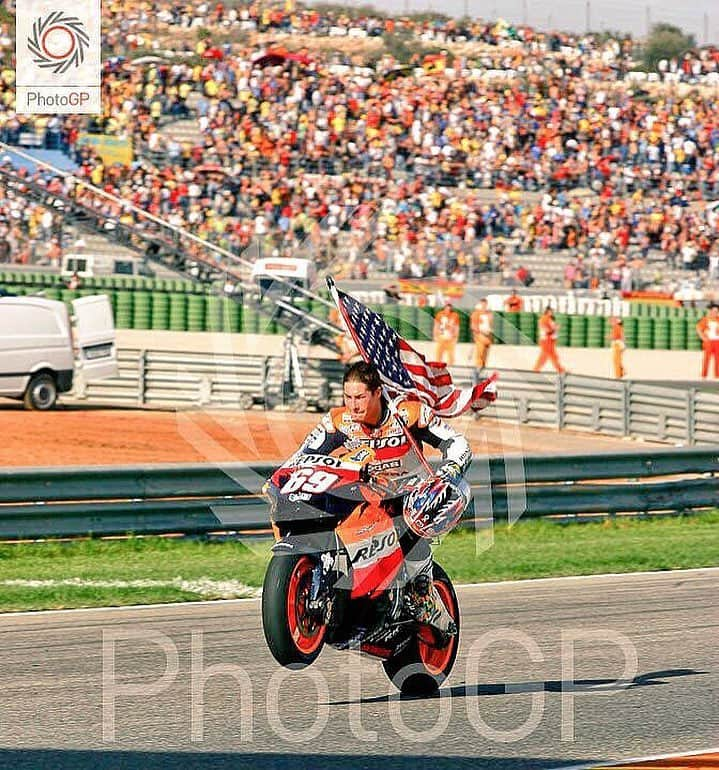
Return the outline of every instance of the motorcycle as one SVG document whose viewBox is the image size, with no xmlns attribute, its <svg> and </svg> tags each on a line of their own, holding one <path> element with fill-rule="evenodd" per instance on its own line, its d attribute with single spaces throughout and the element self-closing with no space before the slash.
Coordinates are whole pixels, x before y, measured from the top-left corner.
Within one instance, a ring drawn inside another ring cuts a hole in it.
<svg viewBox="0 0 719 770">
<path fill-rule="evenodd" d="M 364 447 L 341 457 L 305 454 L 275 472 L 265 487 L 275 539 L 272 556 L 265 576 L 262 595 L 262 617 L 265 640 L 276 662 L 291 669 L 305 668 L 316 660 L 326 643 L 338 649 L 355 649 L 380 659 L 387 676 L 403 694 L 431 695 L 449 675 L 457 654 L 460 619 L 459 604 L 451 581 L 440 565 L 433 564 L 433 582 L 456 626 L 456 634 L 447 634 L 415 620 L 406 587 L 410 578 L 402 546 L 407 541 L 402 519 L 402 500 L 417 482 L 416 476 L 398 480 L 376 479 L 370 473 L 374 451 Z"/>
</svg>

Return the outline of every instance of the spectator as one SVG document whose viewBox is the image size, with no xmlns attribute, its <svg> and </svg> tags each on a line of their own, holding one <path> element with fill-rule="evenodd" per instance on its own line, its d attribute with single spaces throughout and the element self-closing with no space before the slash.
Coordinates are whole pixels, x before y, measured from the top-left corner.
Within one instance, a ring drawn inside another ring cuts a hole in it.
<svg viewBox="0 0 719 770">
<path fill-rule="evenodd" d="M 530 287 L 534 282 L 534 278 L 531 273 L 527 268 L 522 265 L 520 265 L 515 274 L 515 278 L 522 286 L 526 287 Z"/>
</svg>

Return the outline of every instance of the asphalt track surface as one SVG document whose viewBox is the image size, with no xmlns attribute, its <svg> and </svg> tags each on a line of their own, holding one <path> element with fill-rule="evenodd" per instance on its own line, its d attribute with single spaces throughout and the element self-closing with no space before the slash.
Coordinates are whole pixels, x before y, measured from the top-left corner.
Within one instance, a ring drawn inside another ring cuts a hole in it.
<svg viewBox="0 0 719 770">
<path fill-rule="evenodd" d="M 183 768 L 465 768 L 549 768 L 719 746 L 718 569 L 460 587 L 463 626 L 458 662 L 439 699 L 398 699 L 376 660 L 327 649 L 306 672 L 289 672 L 276 666 L 264 644 L 258 601 L 248 601 L 8 616 L 0 616 L 0 767 L 17 770 L 126 768 L 173 770 Z"/>
</svg>

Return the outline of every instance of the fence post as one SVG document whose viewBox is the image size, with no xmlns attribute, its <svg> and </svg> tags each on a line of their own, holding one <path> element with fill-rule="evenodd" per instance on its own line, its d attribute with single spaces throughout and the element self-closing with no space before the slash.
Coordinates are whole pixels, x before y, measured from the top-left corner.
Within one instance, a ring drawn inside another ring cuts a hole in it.
<svg viewBox="0 0 719 770">
<path fill-rule="evenodd" d="M 563 430 L 565 425 L 564 400 L 565 402 L 565 380 L 566 378 L 564 374 L 558 374 L 556 381 L 556 397 L 557 419 L 557 426 L 558 430 Z"/>
<path fill-rule="evenodd" d="M 695 446 L 695 429 L 696 407 L 696 388 L 690 387 L 687 391 L 687 415 L 686 434 L 687 446 Z"/>
<path fill-rule="evenodd" d="M 138 402 L 140 406 L 144 406 L 146 402 L 146 382 L 147 360 L 147 350 L 141 350 L 138 362 Z"/>
<path fill-rule="evenodd" d="M 628 381 L 623 382 L 622 401 L 622 417 L 623 435 L 628 438 L 631 434 L 631 416 L 630 412 L 631 406 L 631 382 Z"/>
<path fill-rule="evenodd" d="M 519 397 L 519 407 L 518 412 L 519 422 L 523 424 L 529 422 L 528 407 L 528 400 L 526 396 L 523 395 Z"/>
</svg>

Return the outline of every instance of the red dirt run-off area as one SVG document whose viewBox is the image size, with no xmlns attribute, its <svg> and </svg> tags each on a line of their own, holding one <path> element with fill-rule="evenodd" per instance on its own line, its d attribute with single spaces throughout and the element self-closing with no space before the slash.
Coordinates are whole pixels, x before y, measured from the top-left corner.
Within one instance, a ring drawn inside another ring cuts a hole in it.
<svg viewBox="0 0 719 770">
<path fill-rule="evenodd" d="M 101 465 L 139 465 L 159 463 L 221 463 L 245 461 L 280 461 L 291 455 L 320 418 L 321 414 L 255 410 L 244 412 L 217 410 L 143 410 L 78 406 L 62 406 L 51 412 L 27 412 L 16 402 L 0 400 L 0 467 L 92 466 Z M 519 454 L 587 454 L 612 451 L 628 451 L 634 445 L 622 439 L 544 429 L 522 427 L 485 417 L 477 420 L 470 416 L 453 419 L 452 425 L 468 438 L 476 455 Z"/>
</svg>

